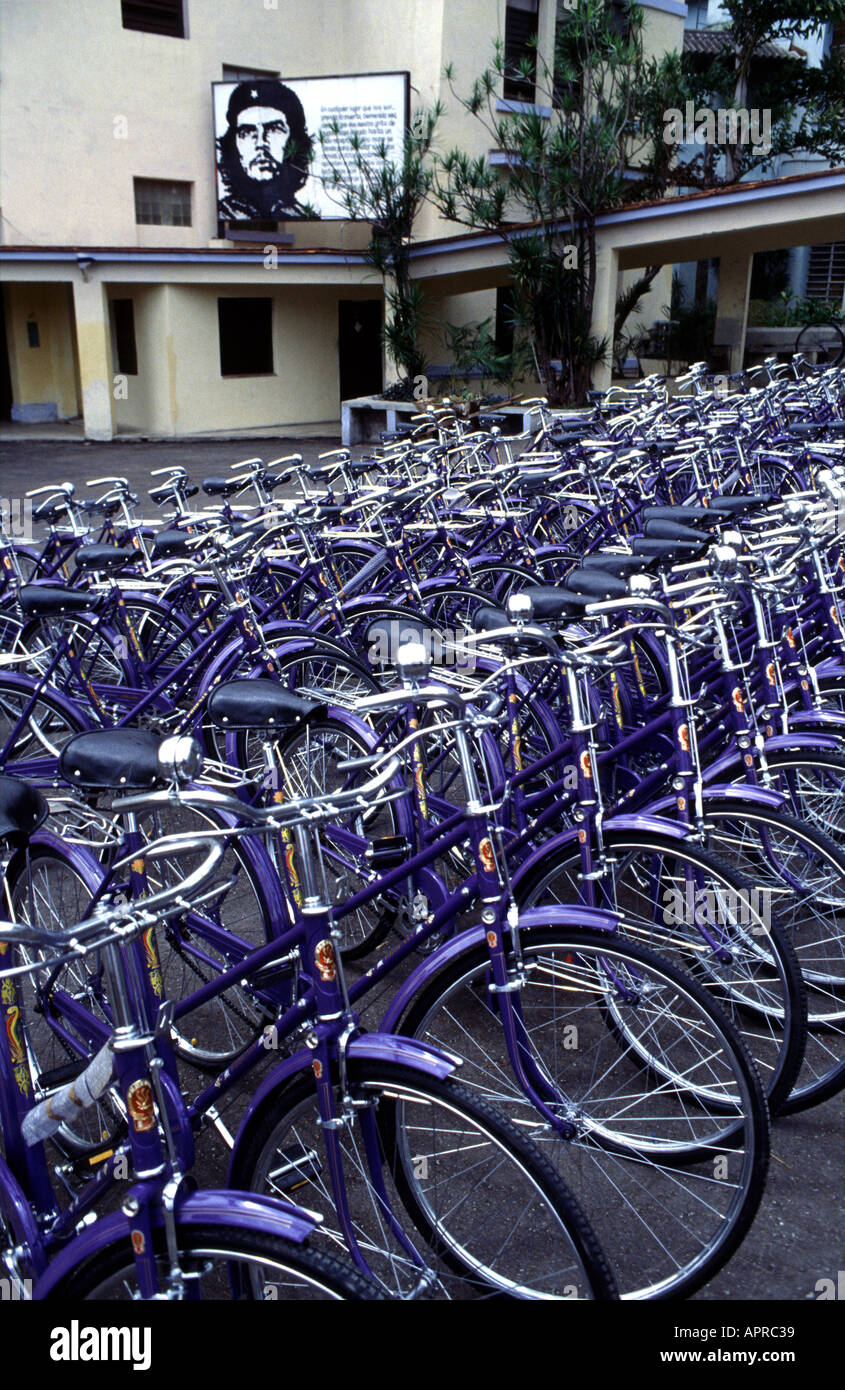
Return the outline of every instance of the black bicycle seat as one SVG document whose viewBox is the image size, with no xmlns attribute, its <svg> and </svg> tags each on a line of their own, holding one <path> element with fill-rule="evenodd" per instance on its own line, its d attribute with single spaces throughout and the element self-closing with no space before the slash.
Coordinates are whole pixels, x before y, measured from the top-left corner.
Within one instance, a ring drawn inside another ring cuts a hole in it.
<svg viewBox="0 0 845 1390">
<path fill-rule="evenodd" d="M 49 808 L 47 801 L 39 790 L 17 777 L 0 776 L 0 838 L 9 844 L 19 843 L 26 840 L 35 832 L 48 816 Z"/>
<path fill-rule="evenodd" d="M 599 551 L 581 558 L 579 569 L 599 569 L 611 575 L 623 578 L 631 574 L 646 573 L 651 567 L 653 562 L 647 556 L 621 553 L 609 553 Z"/>
<path fill-rule="evenodd" d="M 194 538 L 189 533 L 175 529 L 168 529 L 157 532 L 153 542 L 153 555 L 157 558 L 170 558 L 184 555 L 188 550 L 190 541 Z"/>
<path fill-rule="evenodd" d="M 577 594 L 585 596 L 590 602 L 629 597 L 629 589 L 625 580 L 601 568 L 579 569 L 570 572 L 565 581 L 566 588 Z"/>
<path fill-rule="evenodd" d="M 161 736 L 150 730 L 121 728 L 92 731 L 76 735 L 64 746 L 59 759 L 59 770 L 62 777 L 71 784 L 91 788 L 149 789 L 166 780 L 158 759 Z"/>
<path fill-rule="evenodd" d="M 672 521 L 657 519 L 646 521 L 644 525 L 644 532 L 647 537 L 673 542 L 678 541 L 683 541 L 705 545 L 710 543 L 711 538 L 688 525 Z"/>
<path fill-rule="evenodd" d="M 575 616 L 582 616 L 584 607 L 591 601 L 589 597 L 576 592 L 553 586 L 542 585 L 526 588 L 525 592 L 531 599 L 533 606 L 533 618 L 540 622 Z"/>
<path fill-rule="evenodd" d="M 205 478 L 202 483 L 202 489 L 208 496 L 220 496 L 224 498 L 229 498 L 245 488 L 243 482 L 232 478 L 215 476 Z"/>
<path fill-rule="evenodd" d="M 103 571 L 116 572 L 137 563 L 140 557 L 140 551 L 107 544 L 96 544 L 82 547 L 75 554 L 75 564 L 80 571 Z"/>
<path fill-rule="evenodd" d="M 57 585 L 33 584 L 23 586 L 19 592 L 19 601 L 24 614 L 31 617 L 46 616 L 56 616 L 66 613 L 80 613 L 91 609 L 98 602 L 98 595 Z"/>
<path fill-rule="evenodd" d="M 286 730 L 324 716 L 327 707 L 324 702 L 297 695 L 270 678 L 236 679 L 219 686 L 212 692 L 208 702 L 208 713 L 213 723 L 221 727 Z"/>
</svg>

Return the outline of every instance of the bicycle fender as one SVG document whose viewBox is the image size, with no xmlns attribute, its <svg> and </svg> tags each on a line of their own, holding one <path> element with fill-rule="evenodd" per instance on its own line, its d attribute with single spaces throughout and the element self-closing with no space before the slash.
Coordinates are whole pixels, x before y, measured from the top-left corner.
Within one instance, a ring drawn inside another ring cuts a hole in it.
<svg viewBox="0 0 845 1390">
<path fill-rule="evenodd" d="M 777 810 L 783 808 L 787 798 L 780 793 L 758 786 L 735 783 L 709 785 L 704 788 L 702 797 L 705 810 L 709 800 L 736 801 L 737 803 L 752 804 Z M 677 804 L 673 793 L 651 804 L 651 810 L 671 813 Z"/>
<path fill-rule="evenodd" d="M 397 1027 L 408 1003 L 422 989 L 446 966 L 466 952 L 485 942 L 487 929 L 483 923 L 477 923 L 446 942 L 422 962 L 403 984 L 392 1000 L 380 1024 L 380 1031 L 391 1032 Z M 526 931 L 551 925 L 563 927 L 569 930 L 589 929 L 614 933 L 618 927 L 619 915 L 610 911 L 575 905 L 552 905 L 519 911 L 519 931 Z"/>
<path fill-rule="evenodd" d="M 179 1226 L 219 1225 L 263 1231 L 302 1244 L 314 1230 L 316 1221 L 305 1211 L 264 1195 L 240 1193 L 227 1190 L 208 1189 L 193 1191 L 180 1198 L 177 1207 Z M 33 1299 L 47 1298 L 55 1286 L 80 1263 L 97 1255 L 117 1240 L 125 1238 L 128 1245 L 131 1237 L 131 1220 L 121 1212 L 115 1212 L 86 1228 L 57 1255 L 33 1290 Z M 163 1212 L 154 1209 L 150 1214 L 152 1227 L 158 1228 L 163 1225 Z"/>
<path fill-rule="evenodd" d="M 36 1274 L 41 1275 L 46 1265 L 46 1256 L 43 1248 L 42 1237 L 37 1225 L 33 1209 L 23 1190 L 6 1163 L 0 1155 L 0 1214 L 7 1225 L 14 1243 L 26 1247 L 28 1260 L 34 1265 Z"/>
<path fill-rule="evenodd" d="M 96 725 L 84 708 L 70 697 L 65 696 L 57 686 L 51 684 L 44 686 L 40 680 L 29 676 L 8 672 L 2 675 L 2 685 L 16 689 L 28 696 L 37 695 L 38 691 L 43 688 L 53 702 L 61 709 L 62 713 L 81 724 L 83 731 L 89 731 L 102 726 Z"/>
<path fill-rule="evenodd" d="M 358 1036 L 349 1044 L 347 1056 L 354 1059 L 367 1059 L 404 1064 L 427 1075 L 443 1079 L 454 1072 L 459 1063 L 431 1046 L 412 1039 L 380 1032 Z M 292 1078 L 300 1073 L 311 1072 L 314 1053 L 309 1049 L 303 1049 L 286 1059 L 268 1075 L 252 1097 L 239 1126 L 231 1153 L 227 1179 L 231 1183 L 238 1170 L 240 1152 L 267 1104 L 274 1105 L 276 1095 Z"/>
<path fill-rule="evenodd" d="M 642 814 L 634 813 L 610 817 L 604 821 L 604 831 L 645 831 L 667 835 L 673 839 L 687 838 L 689 832 L 687 828 L 663 817 L 646 812 Z"/>
<path fill-rule="evenodd" d="M 106 872 L 102 865 L 89 850 L 44 830 L 40 830 L 31 836 L 26 847 L 16 850 L 9 864 L 7 872 L 12 875 L 19 861 L 26 859 L 26 848 L 35 849 L 44 847 L 57 850 L 79 875 L 88 890 L 94 894 L 104 881 Z"/>
<path fill-rule="evenodd" d="M 766 739 L 763 750 L 764 753 L 782 749 L 789 750 L 806 748 L 820 751 L 841 752 L 841 744 L 838 740 L 826 735 L 804 734 L 779 735 Z"/>
<path fill-rule="evenodd" d="M 832 729 L 838 728 L 845 730 L 845 713 L 828 710 L 815 711 L 809 710 L 803 710 L 789 714 L 789 721 L 791 725 L 799 726 L 805 724 L 817 724 L 826 725 Z"/>
<path fill-rule="evenodd" d="M 639 814 L 634 813 L 607 818 L 604 823 L 604 831 L 616 830 L 658 833 L 674 840 L 686 839 L 691 830 L 677 822 L 647 813 Z M 538 847 L 518 867 L 512 874 L 512 884 L 515 894 L 519 884 L 544 857 L 558 850 L 578 844 L 579 826 L 573 826 Z"/>
</svg>

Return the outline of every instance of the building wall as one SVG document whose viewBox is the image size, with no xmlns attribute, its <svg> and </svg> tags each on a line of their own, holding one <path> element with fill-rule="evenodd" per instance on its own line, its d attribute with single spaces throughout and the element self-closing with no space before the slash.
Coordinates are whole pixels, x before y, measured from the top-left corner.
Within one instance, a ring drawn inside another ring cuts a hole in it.
<svg viewBox="0 0 845 1390">
<path fill-rule="evenodd" d="M 280 0 L 185 0 L 187 39 L 183 40 L 122 29 L 119 0 L 2 0 L 0 7 L 0 120 L 4 133 L 0 188 L 0 238 L 5 244 L 129 248 L 218 246 L 211 83 L 223 78 L 222 66 L 278 70 L 286 77 L 409 70 L 412 109 L 442 99 L 446 108 L 435 139 L 441 152 L 456 147 L 480 156 L 492 143 L 484 125 L 462 109 L 443 73 L 448 62 L 455 92 L 464 96 L 492 58 L 494 39 L 504 34 L 505 0 L 385 0 L 325 0 L 306 5 Z M 138 372 L 118 382 L 111 328 L 106 319 L 76 325 L 92 339 L 83 356 L 82 382 L 75 356 L 73 301 L 69 284 L 14 286 L 6 297 L 13 392 L 16 403 L 54 407 L 61 419 L 78 413 L 89 386 L 83 362 L 93 363 L 97 391 L 109 397 L 116 426 L 166 435 L 333 420 L 338 416 L 337 300 L 381 293 L 377 280 L 346 289 L 306 283 L 268 289 L 245 275 L 243 283 L 215 284 L 178 285 L 158 278 L 167 272 L 150 265 L 145 275 L 120 282 L 99 266 L 92 275 L 105 284 L 102 313 L 111 297 L 133 298 Z M 222 378 L 218 359 L 217 296 L 269 293 L 273 299 L 274 373 L 266 377 Z M 186 181 L 193 185 L 192 227 L 141 226 L 135 223 L 133 181 L 134 177 Z M 446 362 L 443 323 L 477 322 L 495 314 L 495 290 L 434 300 L 436 319 L 425 344 L 431 362 Z M 297 246 L 361 250 L 369 239 L 366 225 L 328 222 L 288 224 Z M 645 39 L 650 54 L 681 44 L 684 7 L 667 0 L 645 6 Z M 555 0 L 539 0 L 540 58 L 550 60 Z M 421 239 L 451 234 L 455 229 L 425 206 L 415 229 Z M 41 348 L 26 347 L 26 321 L 34 304 L 41 329 Z M 659 312 L 662 291 L 655 286 L 645 316 L 649 323 Z M 86 314 L 98 312 L 96 296 L 87 294 Z"/>
<path fill-rule="evenodd" d="M 0 184 L 3 242 L 13 244 L 145 246 L 208 245 L 217 230 L 211 83 L 222 79 L 222 65 L 276 69 L 290 77 L 408 69 L 412 75 L 412 106 L 431 103 L 442 92 L 444 63 L 453 58 L 458 82 L 472 81 L 480 57 L 478 33 L 493 36 L 503 24 L 504 0 L 391 0 L 388 23 L 383 0 L 320 0 L 319 6 L 279 0 L 276 6 L 240 0 L 186 0 L 189 38 L 183 40 L 122 29 L 118 0 L 4 0 L 0 13 L 1 60 L 0 117 L 4 132 L 4 158 Z M 186 181 L 193 183 L 193 227 L 181 228 L 135 225 L 134 177 Z M 453 104 L 442 131 L 442 142 L 481 148 L 476 123 Z M 437 234 L 431 226 L 420 235 Z"/>
<path fill-rule="evenodd" d="M 133 297 L 138 371 L 123 384 L 117 377 L 114 406 L 116 425 L 166 435 L 176 435 L 334 421 L 339 418 L 338 338 L 338 299 L 372 298 L 372 290 L 350 288 L 339 295 L 337 289 L 304 285 L 269 288 L 262 286 L 168 286 L 111 286 L 110 297 Z M 220 366 L 218 318 L 219 297 L 270 297 L 273 302 L 273 373 L 265 376 L 222 376 Z"/>
</svg>

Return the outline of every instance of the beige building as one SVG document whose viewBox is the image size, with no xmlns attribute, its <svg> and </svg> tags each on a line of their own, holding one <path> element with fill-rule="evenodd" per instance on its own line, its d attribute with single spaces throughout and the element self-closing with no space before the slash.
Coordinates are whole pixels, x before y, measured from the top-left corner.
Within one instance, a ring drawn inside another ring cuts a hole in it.
<svg viewBox="0 0 845 1390">
<path fill-rule="evenodd" d="M 4 0 L 0 12 L 0 124 L 3 136 L 0 176 L 0 244 L 7 367 L 0 361 L 0 412 L 22 422 L 83 416 L 86 436 L 104 440 L 125 429 L 164 436 L 329 424 L 339 420 L 340 400 L 391 380 L 378 343 L 384 303 L 380 281 L 361 255 L 370 235 L 368 225 L 344 220 L 226 219 L 218 202 L 212 84 L 251 82 L 259 105 L 264 81 L 407 72 L 409 109 L 444 100 L 438 146 L 486 154 L 483 129 L 451 100 L 443 69 L 451 62 L 456 89 L 465 91 L 490 57 L 494 37 L 535 25 L 541 54 L 552 53 L 555 0 L 311 0 L 19 0 Z M 414 265 L 435 298 L 437 324 L 477 321 L 496 313 L 496 287 L 508 279 L 502 249 L 495 238 L 465 237 L 427 208 L 418 222 Z M 610 216 L 600 249 L 608 270 L 597 300 L 597 326 L 607 323 L 620 273 L 647 262 L 664 233 Z M 646 3 L 646 42 L 655 54 L 681 45 L 686 6 L 676 0 Z M 657 318 L 668 294 L 669 266 L 651 293 L 651 318 Z M 442 334 L 436 327 L 427 346 L 433 362 L 447 360 Z M 689 218 L 681 239 L 688 248 L 700 231 Z M 716 229 L 723 237 L 733 214 L 724 212 Z M 625 253 L 631 236 L 641 251 Z"/>
</svg>

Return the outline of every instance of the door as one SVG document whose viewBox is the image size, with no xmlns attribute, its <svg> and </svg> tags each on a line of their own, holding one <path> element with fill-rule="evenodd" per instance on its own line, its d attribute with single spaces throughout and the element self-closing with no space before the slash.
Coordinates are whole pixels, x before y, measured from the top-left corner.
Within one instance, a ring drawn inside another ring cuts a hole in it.
<svg viewBox="0 0 845 1390">
<path fill-rule="evenodd" d="M 5 316 L 5 305 L 1 289 L 0 291 L 0 419 L 7 420 L 11 419 L 12 393 Z"/>
<path fill-rule="evenodd" d="M 383 388 L 381 332 L 382 328 L 382 300 L 364 300 L 342 301 L 338 303 L 339 317 L 339 330 L 338 334 L 340 395 L 341 401 L 379 394 Z"/>
</svg>

